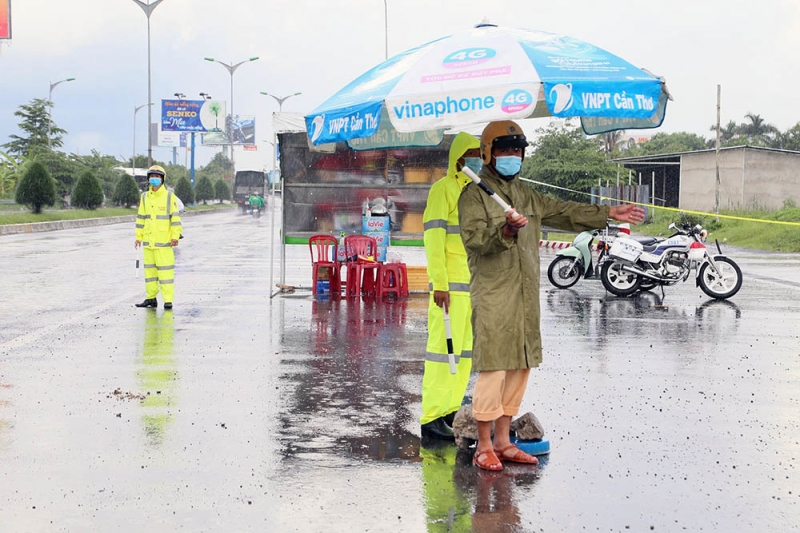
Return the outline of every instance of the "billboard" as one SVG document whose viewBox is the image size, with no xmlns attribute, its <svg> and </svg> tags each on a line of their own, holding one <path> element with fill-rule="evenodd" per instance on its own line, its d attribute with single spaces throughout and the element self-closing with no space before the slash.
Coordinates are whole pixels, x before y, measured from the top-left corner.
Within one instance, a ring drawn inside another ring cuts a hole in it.
<svg viewBox="0 0 800 533">
<path fill-rule="evenodd" d="M 223 132 L 225 128 L 226 108 L 224 101 L 210 100 L 162 100 L 161 130 L 165 131 L 188 132 L 197 132 L 210 134 Z"/>
<path fill-rule="evenodd" d="M 253 145 L 256 143 L 255 138 L 255 117 L 250 115 L 235 115 L 232 125 L 232 130 L 233 144 Z"/>
<path fill-rule="evenodd" d="M 11 11 L 10 0 L 0 0 L 0 39 L 11 39 Z"/>
</svg>

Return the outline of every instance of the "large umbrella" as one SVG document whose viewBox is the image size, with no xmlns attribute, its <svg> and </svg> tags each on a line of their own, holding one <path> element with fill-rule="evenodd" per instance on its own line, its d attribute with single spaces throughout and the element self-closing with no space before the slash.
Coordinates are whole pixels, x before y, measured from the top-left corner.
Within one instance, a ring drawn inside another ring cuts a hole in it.
<svg viewBox="0 0 800 533">
<path fill-rule="evenodd" d="M 468 31 L 440 39 L 400 54 L 376 66 L 340 90 L 306 117 L 308 135 L 314 145 L 370 137 L 378 131 L 387 116 L 397 132 L 419 132 L 466 126 L 495 120 L 540 117 L 580 117 L 586 133 L 598 133 L 615 130 L 658 127 L 663 120 L 668 96 L 662 79 L 602 49 L 566 36 L 538 31 L 504 28 L 483 23 Z"/>
</svg>

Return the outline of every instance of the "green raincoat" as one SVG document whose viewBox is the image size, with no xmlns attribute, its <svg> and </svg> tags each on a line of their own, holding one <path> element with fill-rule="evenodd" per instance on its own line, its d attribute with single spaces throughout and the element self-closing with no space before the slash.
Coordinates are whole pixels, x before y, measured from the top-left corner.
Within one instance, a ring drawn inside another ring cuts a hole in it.
<svg viewBox="0 0 800 533">
<path fill-rule="evenodd" d="M 508 182 L 495 175 L 486 165 L 480 174 L 480 178 L 530 222 L 512 238 L 507 240 L 502 234 L 502 228 L 506 221 L 504 212 L 492 198 L 472 183 L 465 188 L 459 200 L 459 220 L 471 275 L 470 292 L 472 301 L 473 347 L 473 369 L 477 371 L 490 371 L 524 369 L 538 366 L 542 360 L 539 289 L 540 273 L 539 246 L 541 225 L 577 232 L 604 227 L 609 214 L 609 206 L 603 206 L 561 201 L 547 197 L 535 191 L 516 177 Z"/>
</svg>

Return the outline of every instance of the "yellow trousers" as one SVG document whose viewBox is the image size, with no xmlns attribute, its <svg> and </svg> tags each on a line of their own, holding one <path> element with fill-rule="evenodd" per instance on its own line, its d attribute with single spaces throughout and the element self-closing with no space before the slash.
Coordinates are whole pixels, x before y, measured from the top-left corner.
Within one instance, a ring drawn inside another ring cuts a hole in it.
<svg viewBox="0 0 800 533">
<path fill-rule="evenodd" d="M 428 337 L 422 386 L 422 415 L 419 422 L 423 425 L 441 417 L 457 411 L 460 407 L 468 385 L 472 364 L 472 353 L 473 341 L 471 323 L 471 305 L 468 293 L 450 292 L 450 304 L 449 309 L 453 346 L 457 370 L 456 374 L 450 374 L 443 310 L 434 303 L 433 294 L 430 295 L 428 318 Z"/>
<path fill-rule="evenodd" d="M 174 285 L 175 259 L 172 247 L 148 248 L 144 247 L 144 273 L 146 289 L 146 299 L 155 299 L 159 290 L 159 285 L 165 303 L 173 303 L 174 293 Z"/>
</svg>

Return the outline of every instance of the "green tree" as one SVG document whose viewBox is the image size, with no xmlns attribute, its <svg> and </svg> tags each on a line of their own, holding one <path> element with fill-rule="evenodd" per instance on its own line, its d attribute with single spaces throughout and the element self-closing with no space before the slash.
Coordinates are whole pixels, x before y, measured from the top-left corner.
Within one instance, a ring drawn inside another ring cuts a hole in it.
<svg viewBox="0 0 800 533">
<path fill-rule="evenodd" d="M 182 176 L 178 181 L 174 189 L 175 194 L 180 198 L 185 205 L 189 205 L 195 203 L 194 191 L 188 179 Z"/>
<path fill-rule="evenodd" d="M 746 113 L 745 118 L 748 122 L 743 122 L 739 127 L 739 133 L 747 139 L 747 144 L 753 146 L 769 146 L 775 136 L 779 131 L 774 125 L 766 123 L 760 115 L 752 113 Z"/>
<path fill-rule="evenodd" d="M 13 196 L 17 183 L 21 177 L 23 165 L 27 162 L 27 158 L 21 157 L 14 157 L 4 152 L 0 152 L 0 198 L 8 198 Z"/>
<path fill-rule="evenodd" d="M 208 177 L 212 183 L 220 179 L 230 178 L 233 173 L 233 165 L 229 158 L 227 158 L 223 153 L 216 153 L 210 162 L 206 165 L 198 170 L 197 175 L 198 179 L 203 176 Z"/>
<path fill-rule="evenodd" d="M 17 186 L 15 194 L 15 199 L 16 203 L 29 206 L 34 214 L 40 214 L 43 206 L 52 206 L 55 202 L 55 189 L 54 182 L 45 166 L 40 161 L 34 161 L 27 165 L 25 170 Z"/>
<path fill-rule="evenodd" d="M 189 179 L 189 171 L 184 166 L 180 165 L 174 165 L 170 163 L 162 166 L 165 170 L 166 174 L 166 181 L 169 186 L 174 186 L 182 178 Z"/>
<path fill-rule="evenodd" d="M 135 205 L 139 202 L 141 192 L 138 187 L 134 178 L 127 174 L 120 177 L 116 185 L 113 195 L 112 200 L 116 205 L 120 205 L 127 208 Z"/>
<path fill-rule="evenodd" d="M 103 204 L 104 196 L 102 188 L 100 183 L 96 176 L 89 170 L 85 170 L 78 180 L 73 191 L 71 201 L 72 205 L 79 208 L 93 210 L 99 207 Z"/>
<path fill-rule="evenodd" d="M 104 195 L 109 198 L 112 197 L 115 187 L 121 176 L 125 173 L 117 168 L 124 166 L 123 163 L 112 156 L 100 154 L 97 150 L 92 150 L 90 155 L 78 156 L 74 155 L 70 157 L 81 167 L 92 171 L 101 184 Z"/>
<path fill-rule="evenodd" d="M 71 193 L 77 180 L 80 176 L 81 172 L 86 169 L 75 158 L 75 156 L 69 156 L 62 152 L 46 150 L 38 152 L 36 160 L 44 164 L 47 168 L 51 176 L 55 181 L 57 196 L 66 204 L 66 199 Z"/>
<path fill-rule="evenodd" d="M 791 128 L 790 128 L 780 136 L 781 140 L 781 146 L 777 147 L 783 149 L 796 151 L 800 151 L 800 122 L 798 122 Z"/>
<path fill-rule="evenodd" d="M 577 192 L 564 191 L 540 185 L 534 187 L 542 193 L 568 200 L 572 200 L 586 202 L 592 186 L 596 186 L 599 180 L 603 181 L 610 180 L 616 175 L 614 166 L 606 164 L 604 154 L 599 148 L 596 139 L 584 137 L 581 128 L 551 126 L 547 128 L 537 130 L 537 137 L 533 145 L 533 153 L 524 160 L 521 177 L 567 189 Z"/>
<path fill-rule="evenodd" d="M 230 189 L 226 182 L 222 179 L 218 179 L 214 185 L 214 197 L 221 202 L 227 200 L 231 200 L 231 194 Z"/>
<path fill-rule="evenodd" d="M 655 135 L 648 141 L 637 147 L 633 148 L 626 152 L 626 156 L 654 155 L 671 153 L 686 152 L 706 149 L 706 142 L 704 138 L 696 134 L 684 132 L 679 132 L 675 133 L 659 133 Z"/>
<path fill-rule="evenodd" d="M 24 135 L 9 135 L 10 141 L 3 145 L 10 154 L 21 156 L 35 155 L 40 151 L 46 151 L 63 146 L 63 135 L 67 133 L 64 129 L 57 127 L 51 118 L 51 109 L 53 105 L 49 100 L 36 98 L 29 103 L 21 105 L 14 114 L 23 120 L 17 125 Z"/>
<path fill-rule="evenodd" d="M 214 189 L 211 181 L 207 176 L 203 176 L 199 178 L 196 184 L 195 191 L 195 200 L 198 202 L 203 202 L 203 204 L 207 204 L 207 201 L 214 198 Z"/>
</svg>

